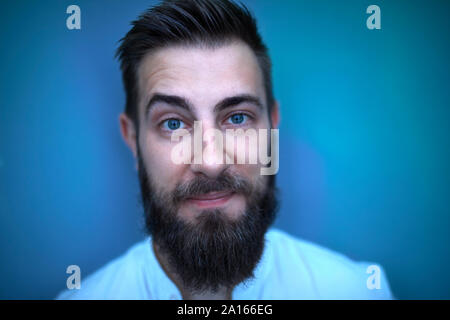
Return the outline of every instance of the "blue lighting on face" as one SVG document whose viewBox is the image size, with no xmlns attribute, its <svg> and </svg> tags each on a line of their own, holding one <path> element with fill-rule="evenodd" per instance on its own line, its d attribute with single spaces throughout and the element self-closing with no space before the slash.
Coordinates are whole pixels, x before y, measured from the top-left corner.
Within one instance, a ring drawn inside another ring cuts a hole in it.
<svg viewBox="0 0 450 320">
<path fill-rule="evenodd" d="M 450 94 L 450 36 L 450 1 L 376 1 L 381 10 L 381 30 L 367 30 L 366 23 L 368 3 L 357 1 L 277 1 L 243 1 L 254 12 L 273 61 L 273 82 L 281 113 L 280 142 L 280 169 L 277 178 L 282 204 L 276 227 L 361 260 L 375 261 L 384 267 L 394 294 L 399 298 L 422 299 L 437 298 L 450 299 L 450 232 L 450 169 Z M 65 21 L 68 2 L 16 0 L 3 3 L 0 12 L 2 48 L 0 59 L 0 274 L 4 275 L 0 289 L 0 299 L 52 298 L 66 286 L 66 267 L 76 263 L 86 276 L 120 254 L 144 236 L 139 224 L 143 211 L 137 204 L 139 189 L 133 157 L 120 136 L 118 117 L 126 104 L 118 61 L 113 58 L 118 42 L 130 28 L 130 23 L 149 6 L 149 1 L 118 2 L 78 0 L 77 4 L 81 9 L 81 30 L 67 30 Z M 227 120 L 229 124 L 243 124 L 248 120 L 244 114 L 235 114 Z M 168 131 L 183 128 L 182 120 L 171 119 L 166 123 Z"/>
</svg>

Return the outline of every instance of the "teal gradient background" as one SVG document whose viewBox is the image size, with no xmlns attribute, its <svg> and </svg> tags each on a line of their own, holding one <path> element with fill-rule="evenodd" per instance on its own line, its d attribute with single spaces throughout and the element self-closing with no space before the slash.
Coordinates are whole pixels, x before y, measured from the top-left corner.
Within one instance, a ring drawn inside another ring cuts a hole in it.
<svg viewBox="0 0 450 320">
<path fill-rule="evenodd" d="M 244 1 L 255 14 L 273 60 L 275 94 L 281 105 L 280 149 L 281 160 L 278 178 L 282 204 L 276 226 L 292 234 L 343 253 L 354 259 L 378 262 L 384 267 L 394 294 L 398 299 L 450 299 L 450 208 L 450 124 L 450 40 L 449 1 L 402 0 L 376 1 L 272 1 Z M 137 178 L 132 157 L 119 135 L 118 116 L 125 104 L 118 62 L 113 58 L 117 43 L 129 28 L 129 23 L 155 1 L 53 1 L 21 0 L 2 3 L 0 11 L 0 224 L 0 299 L 32 299 L 53 298 L 66 284 L 66 266 L 78 264 L 84 277 L 119 255 L 144 236 Z M 80 5 L 82 15 L 81 30 L 67 30 L 66 25 L 66 7 L 72 4 Z M 381 7 L 381 30 L 368 30 L 366 9 L 371 3 Z"/>
</svg>

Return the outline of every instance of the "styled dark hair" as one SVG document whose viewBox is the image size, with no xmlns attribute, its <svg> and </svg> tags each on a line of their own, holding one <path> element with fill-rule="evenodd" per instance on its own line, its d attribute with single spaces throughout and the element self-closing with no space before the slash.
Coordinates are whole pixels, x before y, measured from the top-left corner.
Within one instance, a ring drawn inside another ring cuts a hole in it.
<svg viewBox="0 0 450 320">
<path fill-rule="evenodd" d="M 256 56 L 263 75 L 267 106 L 270 112 L 274 103 L 271 76 L 271 61 L 266 47 L 258 31 L 255 19 L 243 3 L 238 4 L 230 0 L 165 0 L 158 5 L 150 8 L 132 22 L 132 28 L 121 41 L 116 54 L 120 62 L 126 95 L 126 103 L 125 112 L 138 126 L 138 113 L 137 106 L 139 94 L 138 89 L 137 72 L 140 62 L 144 55 L 157 49 L 173 45 L 197 45 L 211 47 L 217 47 L 234 40 L 241 40 L 252 49 Z"/>
</svg>

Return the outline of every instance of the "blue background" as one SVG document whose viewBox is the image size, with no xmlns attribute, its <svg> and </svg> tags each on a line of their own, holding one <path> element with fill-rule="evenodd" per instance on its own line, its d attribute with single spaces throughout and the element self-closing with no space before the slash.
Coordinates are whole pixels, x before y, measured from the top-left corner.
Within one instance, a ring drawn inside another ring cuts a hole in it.
<svg viewBox="0 0 450 320">
<path fill-rule="evenodd" d="M 275 92 L 282 108 L 279 185 L 282 192 L 282 208 L 276 226 L 293 234 L 341 252 L 354 259 L 379 262 L 385 269 L 394 294 L 401 299 L 450 298 L 450 242 L 449 72 L 449 1 L 402 0 L 376 1 L 244 1 L 254 12 L 273 59 Z M 124 96 L 118 64 L 114 57 L 117 42 L 128 31 L 130 22 L 154 1 L 52 1 L 22 0 L 2 3 L 0 7 L 0 257 L 0 298 L 52 298 L 65 287 L 67 265 L 78 264 L 84 277 L 120 254 L 144 236 L 137 178 L 132 157 L 119 135 L 118 116 L 124 105 Z M 71 3 L 81 6 L 82 30 L 67 30 L 66 9 Z M 381 30 L 368 30 L 366 8 L 375 3 L 381 8 Z"/>
</svg>

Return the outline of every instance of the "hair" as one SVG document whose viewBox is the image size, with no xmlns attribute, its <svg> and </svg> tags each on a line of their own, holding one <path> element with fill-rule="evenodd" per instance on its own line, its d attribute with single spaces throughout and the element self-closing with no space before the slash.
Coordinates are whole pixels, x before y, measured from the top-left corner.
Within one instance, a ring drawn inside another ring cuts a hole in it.
<svg viewBox="0 0 450 320">
<path fill-rule="evenodd" d="M 176 45 L 190 45 L 195 46 L 218 47 L 234 40 L 241 40 L 250 47 L 256 56 L 263 76 L 267 107 L 270 113 L 274 103 L 271 75 L 271 62 L 267 48 L 263 42 L 257 28 L 256 21 L 245 5 L 236 3 L 231 0 L 165 0 L 158 5 L 152 7 L 146 11 L 136 20 L 132 22 L 132 28 L 120 41 L 121 43 L 116 54 L 120 62 L 124 85 L 126 93 L 126 100 L 125 113 L 138 125 L 138 106 L 139 93 L 137 71 L 144 55 L 161 48 Z"/>
</svg>

